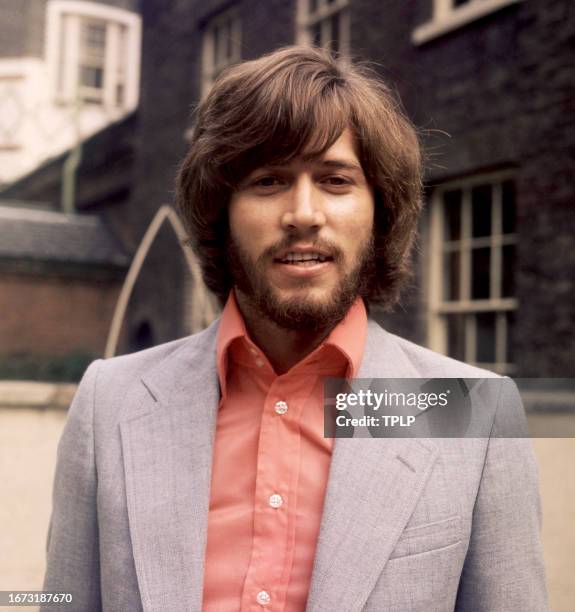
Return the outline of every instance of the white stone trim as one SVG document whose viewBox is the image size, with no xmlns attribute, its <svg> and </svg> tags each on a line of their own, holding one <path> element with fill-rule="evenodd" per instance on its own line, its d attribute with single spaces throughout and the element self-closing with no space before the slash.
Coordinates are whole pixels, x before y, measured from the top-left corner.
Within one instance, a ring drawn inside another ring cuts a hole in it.
<svg viewBox="0 0 575 612">
<path fill-rule="evenodd" d="M 454 8 L 451 3 L 451 0 L 434 0 L 434 10 L 432 20 L 417 27 L 412 33 L 411 40 L 414 45 L 420 45 L 458 28 L 509 5 L 515 4 L 523 0 L 472 0 L 467 4 Z"/>
<path fill-rule="evenodd" d="M 232 7 L 209 20 L 203 32 L 202 37 L 201 76 L 201 97 L 204 98 L 210 90 L 215 79 L 221 70 L 230 65 L 241 60 L 241 15 L 236 7 Z M 231 48 L 232 54 L 226 60 L 215 66 L 213 59 L 214 55 L 215 33 L 215 29 L 227 22 L 231 22 L 232 32 Z"/>
</svg>

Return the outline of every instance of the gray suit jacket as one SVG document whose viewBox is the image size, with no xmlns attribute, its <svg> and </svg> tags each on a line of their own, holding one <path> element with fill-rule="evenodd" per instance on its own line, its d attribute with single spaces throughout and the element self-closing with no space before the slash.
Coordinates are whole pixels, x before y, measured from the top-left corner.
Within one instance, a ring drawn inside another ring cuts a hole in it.
<svg viewBox="0 0 575 612">
<path fill-rule="evenodd" d="M 199 334 L 138 353 L 92 364 L 85 375 L 73 402 L 59 447 L 44 589 L 74 594 L 73 611 L 148 612 L 184 612 L 201 610 L 212 451 L 219 396 L 215 359 L 216 323 Z M 536 466 L 529 439 L 336 439 L 307 607 L 308 612 L 368 611 L 373 612 L 542 612 L 547 609 L 544 573 L 539 536 L 540 516 Z M 456 362 L 394 336 L 370 321 L 359 378 L 438 377 L 485 377 L 493 374 Z M 496 415 L 520 401 L 516 393 L 501 396 Z"/>
</svg>

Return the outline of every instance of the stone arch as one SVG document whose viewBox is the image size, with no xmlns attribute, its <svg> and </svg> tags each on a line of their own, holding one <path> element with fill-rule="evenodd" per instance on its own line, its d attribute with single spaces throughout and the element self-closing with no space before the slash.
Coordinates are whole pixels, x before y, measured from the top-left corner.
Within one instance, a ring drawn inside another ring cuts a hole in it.
<svg viewBox="0 0 575 612">
<path fill-rule="evenodd" d="M 190 305 L 192 312 L 190 329 L 191 333 L 196 333 L 213 321 L 217 315 L 218 310 L 215 299 L 208 291 L 203 282 L 199 265 L 194 255 L 190 249 L 183 246 L 186 237 L 186 233 L 182 223 L 173 207 L 169 205 L 164 205 L 159 208 L 147 229 L 134 256 L 118 298 L 106 344 L 104 358 L 113 357 L 116 352 L 120 334 L 125 317 L 127 306 L 135 284 L 147 255 L 156 237 L 164 222 L 169 222 L 183 251 L 192 279 L 192 300 Z"/>
</svg>

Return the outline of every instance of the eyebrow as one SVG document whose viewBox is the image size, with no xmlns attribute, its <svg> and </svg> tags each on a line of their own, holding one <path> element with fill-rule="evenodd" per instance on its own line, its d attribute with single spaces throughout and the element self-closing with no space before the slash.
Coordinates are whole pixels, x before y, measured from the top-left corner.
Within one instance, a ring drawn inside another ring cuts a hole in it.
<svg viewBox="0 0 575 612">
<path fill-rule="evenodd" d="M 318 160 L 318 164 L 331 168 L 336 169 L 344 169 L 363 172 L 363 168 L 361 166 L 358 162 L 342 159 L 328 159 L 326 160 Z"/>
<path fill-rule="evenodd" d="M 363 173 L 363 168 L 358 162 L 345 159 L 315 159 L 310 162 L 331 169 L 338 170 L 336 169 L 354 171 Z M 263 166 L 263 168 L 270 170 L 281 169 L 290 165 L 288 164 L 272 164 Z"/>
</svg>

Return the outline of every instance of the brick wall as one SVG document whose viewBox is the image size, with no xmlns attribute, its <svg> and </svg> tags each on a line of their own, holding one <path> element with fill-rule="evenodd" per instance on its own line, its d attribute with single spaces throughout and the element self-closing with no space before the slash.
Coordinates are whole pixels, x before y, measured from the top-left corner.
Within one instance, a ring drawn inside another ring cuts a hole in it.
<svg viewBox="0 0 575 612">
<path fill-rule="evenodd" d="M 98 356 L 102 355 L 119 289 L 118 282 L 66 278 L 55 276 L 18 276 L 5 274 L 0 277 L 0 355 L 18 354 L 59 355 L 75 352 L 82 352 Z"/>
</svg>

